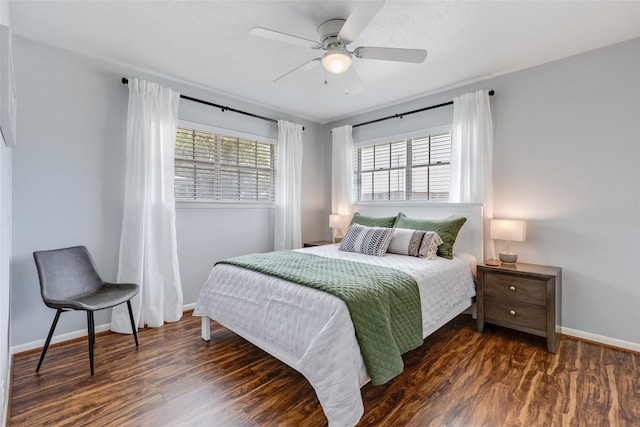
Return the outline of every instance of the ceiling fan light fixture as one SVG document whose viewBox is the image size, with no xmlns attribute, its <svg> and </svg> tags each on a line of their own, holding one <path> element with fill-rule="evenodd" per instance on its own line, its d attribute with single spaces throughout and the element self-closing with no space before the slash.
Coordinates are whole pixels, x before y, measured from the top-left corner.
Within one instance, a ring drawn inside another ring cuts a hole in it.
<svg viewBox="0 0 640 427">
<path fill-rule="evenodd" d="M 352 63 L 352 58 L 350 53 L 342 46 L 336 46 L 329 49 L 323 56 L 321 60 L 323 67 L 330 73 L 338 75 L 347 71 Z"/>
</svg>

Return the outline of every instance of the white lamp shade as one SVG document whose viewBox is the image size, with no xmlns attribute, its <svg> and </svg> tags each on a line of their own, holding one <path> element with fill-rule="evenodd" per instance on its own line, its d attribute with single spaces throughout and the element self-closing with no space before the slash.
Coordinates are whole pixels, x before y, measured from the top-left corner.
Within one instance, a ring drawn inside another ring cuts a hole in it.
<svg viewBox="0 0 640 427">
<path fill-rule="evenodd" d="M 345 215 L 331 214 L 329 218 L 329 224 L 330 228 L 339 229 L 344 229 L 348 228 L 351 220 L 351 215 Z"/>
<path fill-rule="evenodd" d="M 352 59 L 350 54 L 342 47 L 339 46 L 332 48 L 326 53 L 322 56 L 321 62 L 324 67 L 329 73 L 336 74 L 341 74 L 347 71 L 352 63 Z"/>
<path fill-rule="evenodd" d="M 490 229 L 490 238 L 495 239 L 509 241 L 525 241 L 526 235 L 526 221 L 522 220 L 500 219 L 492 219 Z"/>
</svg>

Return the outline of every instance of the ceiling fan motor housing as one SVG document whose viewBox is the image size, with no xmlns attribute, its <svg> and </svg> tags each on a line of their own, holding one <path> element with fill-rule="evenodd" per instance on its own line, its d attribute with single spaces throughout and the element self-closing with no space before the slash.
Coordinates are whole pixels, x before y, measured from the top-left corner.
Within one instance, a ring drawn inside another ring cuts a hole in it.
<svg viewBox="0 0 640 427">
<path fill-rule="evenodd" d="M 343 26 L 346 21 L 343 19 L 332 19 L 324 22 L 318 27 L 318 31 L 324 50 L 328 49 L 332 46 L 337 45 L 344 45 L 348 44 L 338 39 L 338 35 Z"/>
<path fill-rule="evenodd" d="M 324 22 L 317 28 L 322 42 L 322 48 L 326 51 L 322 57 L 321 61 L 324 67 L 329 73 L 336 74 L 341 74 L 347 71 L 350 67 L 352 62 L 351 53 L 346 50 L 346 43 L 339 39 L 338 35 L 343 27 L 346 21 L 342 19 L 332 19 Z"/>
</svg>

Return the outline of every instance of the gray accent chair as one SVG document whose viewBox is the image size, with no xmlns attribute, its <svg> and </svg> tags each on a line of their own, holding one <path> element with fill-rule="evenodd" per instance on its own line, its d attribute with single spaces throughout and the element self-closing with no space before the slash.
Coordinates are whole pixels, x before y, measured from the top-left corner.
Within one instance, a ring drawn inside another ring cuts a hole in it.
<svg viewBox="0 0 640 427">
<path fill-rule="evenodd" d="M 55 317 L 44 346 L 36 371 L 39 371 L 61 313 L 70 310 L 81 310 L 87 313 L 89 351 L 91 375 L 95 374 L 93 357 L 95 338 L 94 311 L 109 308 L 125 302 L 127 303 L 132 329 L 137 348 L 138 340 L 130 300 L 139 292 L 139 286 L 135 284 L 116 284 L 104 282 L 101 278 L 94 261 L 86 247 L 81 246 L 43 251 L 37 251 L 33 253 L 39 277 L 42 298 L 46 306 L 57 310 Z"/>
</svg>

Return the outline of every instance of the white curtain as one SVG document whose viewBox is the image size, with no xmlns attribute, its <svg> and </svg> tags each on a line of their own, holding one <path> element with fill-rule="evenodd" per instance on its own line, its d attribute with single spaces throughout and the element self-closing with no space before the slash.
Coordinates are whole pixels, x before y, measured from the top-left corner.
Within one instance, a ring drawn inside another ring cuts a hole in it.
<svg viewBox="0 0 640 427">
<path fill-rule="evenodd" d="M 450 197 L 450 201 L 462 203 L 484 203 L 485 233 L 485 258 L 495 258 L 495 248 L 492 240 L 488 238 L 488 226 L 493 213 L 492 159 L 493 155 L 493 133 L 489 94 L 485 89 L 453 98 L 454 104 L 452 134 Z"/>
<path fill-rule="evenodd" d="M 354 181 L 353 159 L 354 145 L 352 135 L 352 125 L 343 125 L 343 126 L 332 129 L 332 164 L 331 203 L 332 214 L 345 215 L 349 215 L 353 214 L 354 204 L 353 179 Z M 335 229 L 332 233 L 336 233 Z"/>
<path fill-rule="evenodd" d="M 301 125 L 282 120 L 278 120 L 278 135 L 276 181 L 276 203 L 274 245 L 274 250 L 293 249 L 302 247 L 301 227 L 301 177 L 303 146 Z"/>
<path fill-rule="evenodd" d="M 175 221 L 174 182 L 174 153 L 180 94 L 155 83 L 129 78 L 129 98 L 127 122 L 127 155 L 124 208 L 117 281 L 122 282 L 137 283 L 141 288 L 139 294 L 131 301 L 136 325 L 158 327 L 167 322 L 173 322 L 182 318 L 183 298 L 178 266 Z M 126 305 L 119 305 L 112 310 L 111 330 L 115 332 L 132 333 Z"/>
<path fill-rule="evenodd" d="M 353 213 L 354 198 L 353 189 L 353 157 L 354 145 L 352 135 L 352 125 L 345 125 L 340 127 L 332 129 L 332 214 L 349 215 Z"/>
</svg>

